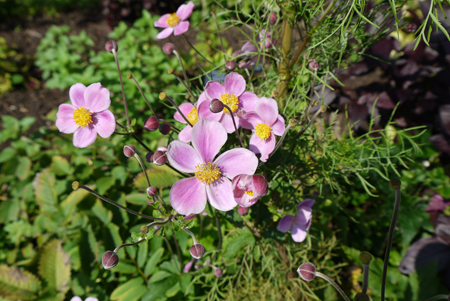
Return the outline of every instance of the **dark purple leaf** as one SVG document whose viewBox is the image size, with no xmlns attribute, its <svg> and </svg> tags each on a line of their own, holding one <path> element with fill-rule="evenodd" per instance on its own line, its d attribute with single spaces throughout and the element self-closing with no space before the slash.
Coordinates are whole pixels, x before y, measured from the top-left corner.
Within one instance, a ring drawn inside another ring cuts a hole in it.
<svg viewBox="0 0 450 301">
<path fill-rule="evenodd" d="M 444 202 L 444 197 L 441 195 L 437 193 L 431 197 L 431 198 L 427 208 L 425 210 L 426 212 L 433 211 L 442 211 L 446 208 L 447 204 L 448 203 Z"/>
<path fill-rule="evenodd" d="M 439 107 L 439 114 L 441 122 L 442 125 L 448 134 L 450 134 L 450 105 L 443 105 Z"/>
</svg>

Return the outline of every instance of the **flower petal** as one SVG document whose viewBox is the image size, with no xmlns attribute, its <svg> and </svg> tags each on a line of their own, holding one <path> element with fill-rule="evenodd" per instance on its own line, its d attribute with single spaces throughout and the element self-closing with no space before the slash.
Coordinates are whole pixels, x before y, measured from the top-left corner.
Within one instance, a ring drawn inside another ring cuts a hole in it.
<svg viewBox="0 0 450 301">
<path fill-rule="evenodd" d="M 116 125 L 115 122 L 115 117 L 111 111 L 109 110 L 105 110 L 103 111 L 98 113 L 94 113 L 92 116 L 93 120 L 93 124 L 94 128 L 97 132 L 102 138 L 106 138 L 110 137 L 115 130 Z"/>
<path fill-rule="evenodd" d="M 169 163 L 176 169 L 180 171 L 190 173 L 194 173 L 196 170 L 195 166 L 200 163 L 204 163 L 202 159 L 198 153 L 193 147 L 186 143 L 176 140 L 170 143 L 168 147 L 167 156 Z"/>
<path fill-rule="evenodd" d="M 189 27 L 189 21 L 182 21 L 175 27 L 174 32 L 174 36 L 177 36 L 182 34 L 188 31 Z"/>
<path fill-rule="evenodd" d="M 286 215 L 280 220 L 277 226 L 277 230 L 281 232 L 285 233 L 290 230 L 293 223 L 294 217 L 295 216 L 290 215 Z"/>
<path fill-rule="evenodd" d="M 223 113 L 222 117 L 220 121 L 220 122 L 225 129 L 227 133 L 231 133 L 235 132 L 235 128 L 233 122 L 233 118 L 235 119 L 236 127 L 239 128 L 239 120 L 235 115 L 235 113 L 231 114 L 227 114 Z"/>
<path fill-rule="evenodd" d="M 255 106 L 259 98 L 257 95 L 251 92 L 244 92 L 240 97 L 239 95 L 239 100 L 240 106 L 239 104 L 239 109 L 242 109 L 247 112 L 254 111 L 255 111 Z"/>
<path fill-rule="evenodd" d="M 70 301 L 82 301 L 82 300 L 79 296 L 76 296 L 72 297 Z"/>
<path fill-rule="evenodd" d="M 291 230 L 291 234 L 292 238 L 294 241 L 299 243 L 304 241 L 306 237 L 306 232 L 307 230 L 305 225 L 298 225 L 294 223 L 292 226 Z"/>
<path fill-rule="evenodd" d="M 85 89 L 86 91 L 86 86 L 81 83 L 77 83 L 73 85 L 72 85 L 69 91 L 69 96 L 72 103 L 74 105 L 77 107 L 85 107 L 84 95 Z"/>
<path fill-rule="evenodd" d="M 236 197 L 235 195 L 235 201 L 241 206 L 247 208 L 252 206 L 260 199 L 258 198 L 252 197 L 249 195 L 245 193 L 243 193 L 242 197 Z"/>
<path fill-rule="evenodd" d="M 195 108 L 193 104 L 189 103 L 182 103 L 179 107 L 180 111 L 187 117 L 187 116 L 191 111 L 194 107 Z M 177 110 L 174 115 L 174 119 L 178 121 L 179 122 L 186 124 L 186 122 L 185 120 Z"/>
<path fill-rule="evenodd" d="M 180 214 L 185 215 L 196 214 L 200 213 L 205 209 L 207 200 L 206 196 L 205 185 L 199 181 L 195 177 L 178 180 L 171 188 L 169 197 L 172 207 Z"/>
<path fill-rule="evenodd" d="M 192 13 L 194 6 L 193 2 L 191 0 L 190 2 L 186 4 L 182 4 L 177 10 L 176 15 L 182 20 L 186 20 Z"/>
<path fill-rule="evenodd" d="M 301 207 L 297 212 L 296 216 L 295 217 L 295 223 L 299 225 L 305 225 L 312 217 L 312 209 L 309 207 Z"/>
<path fill-rule="evenodd" d="M 274 134 L 278 136 L 282 136 L 284 132 L 285 128 L 285 122 L 284 118 L 280 115 L 278 115 L 278 117 L 274 124 L 271 127 Z"/>
<path fill-rule="evenodd" d="M 278 117 L 278 107 L 277 102 L 273 99 L 271 98 L 261 97 L 257 103 L 256 102 L 255 110 L 264 122 L 265 124 L 270 125 L 274 124 Z"/>
<path fill-rule="evenodd" d="M 97 133 L 92 124 L 88 125 L 90 126 L 83 127 L 79 127 L 75 132 L 73 136 L 73 143 L 75 147 L 82 148 L 86 147 L 90 145 L 96 140 L 97 134 Z"/>
<path fill-rule="evenodd" d="M 200 119 L 194 126 L 191 133 L 191 140 L 193 146 L 200 156 L 202 160 L 202 163 L 212 162 L 214 158 L 220 150 L 227 140 L 227 134 L 223 126 L 219 122 L 215 121 L 210 121 L 206 119 Z"/>
<path fill-rule="evenodd" d="M 100 83 L 96 83 L 89 85 L 86 89 L 84 93 L 85 108 L 91 112 L 100 112 L 108 109 L 111 103 L 110 96 L 110 91 L 102 86 Z"/>
<path fill-rule="evenodd" d="M 271 133 L 269 138 L 265 140 L 261 140 L 256 134 L 253 134 L 249 141 L 250 149 L 250 150 L 256 154 L 261 154 L 260 160 L 263 162 L 266 162 L 270 155 L 273 151 L 275 147 L 276 143 L 276 139 L 273 133 Z"/>
<path fill-rule="evenodd" d="M 218 113 L 214 113 L 210 111 L 209 105 L 211 101 L 210 100 L 206 100 L 199 104 L 198 105 L 198 117 L 199 119 L 204 118 L 209 120 L 213 120 L 217 121 L 221 118 L 224 113 L 222 112 Z"/>
<path fill-rule="evenodd" d="M 191 136 L 192 126 L 191 128 L 188 124 L 183 130 L 182 129 L 178 135 L 178 140 L 182 141 L 183 142 L 187 143 L 191 141 Z"/>
<path fill-rule="evenodd" d="M 80 127 L 75 123 L 75 122 L 73 118 L 74 110 L 75 112 L 76 107 L 70 104 L 60 104 L 58 112 L 56 116 L 57 116 L 56 125 L 60 132 L 68 134 L 73 133 Z"/>
<path fill-rule="evenodd" d="M 199 108 L 202 103 L 206 101 L 208 101 L 208 99 L 206 95 L 206 93 L 204 90 L 200 95 L 197 102 L 196 107 Z"/>
<path fill-rule="evenodd" d="M 243 148 L 234 148 L 222 154 L 214 161 L 220 168 L 223 175 L 231 179 L 238 175 L 242 174 L 253 175 L 257 168 L 258 164 L 258 160 L 254 153 L 247 149 Z"/>
<path fill-rule="evenodd" d="M 221 180 L 210 185 L 206 185 L 206 190 L 209 202 L 211 206 L 218 210 L 223 211 L 228 211 L 234 208 L 237 204 L 234 199 L 231 187 L 231 181 L 223 176 Z"/>
<path fill-rule="evenodd" d="M 246 82 L 243 76 L 236 72 L 231 72 L 225 77 L 224 84 L 225 89 L 226 93 L 233 94 L 237 96 L 237 97 L 242 96 L 240 95 L 244 93 L 246 86 Z"/>
<path fill-rule="evenodd" d="M 220 83 L 216 81 L 212 80 L 207 83 L 205 87 L 206 96 L 207 96 L 209 100 L 218 99 L 220 99 L 221 95 L 226 93 L 225 90 L 224 86 Z"/>
<path fill-rule="evenodd" d="M 163 14 L 159 19 L 154 22 L 154 26 L 157 27 L 162 28 L 166 28 L 170 26 L 167 23 L 167 18 L 168 18 L 170 14 Z"/>
<path fill-rule="evenodd" d="M 98 299 L 94 297 L 89 297 L 84 300 L 86 301 L 98 301 Z"/>
<path fill-rule="evenodd" d="M 301 202 L 300 203 L 297 208 L 297 210 L 301 210 L 299 209 L 303 207 L 307 207 L 311 208 L 314 205 L 315 201 L 314 199 L 306 199 Z"/>
<path fill-rule="evenodd" d="M 155 36 L 157 37 L 155 38 L 160 39 L 164 39 L 171 35 L 174 30 L 174 28 L 172 27 L 168 27 L 166 28 Z"/>
<path fill-rule="evenodd" d="M 255 112 L 250 112 L 245 114 L 240 118 L 239 123 L 242 128 L 253 130 L 256 126 L 258 124 L 262 124 L 264 123 L 257 113 Z"/>
</svg>

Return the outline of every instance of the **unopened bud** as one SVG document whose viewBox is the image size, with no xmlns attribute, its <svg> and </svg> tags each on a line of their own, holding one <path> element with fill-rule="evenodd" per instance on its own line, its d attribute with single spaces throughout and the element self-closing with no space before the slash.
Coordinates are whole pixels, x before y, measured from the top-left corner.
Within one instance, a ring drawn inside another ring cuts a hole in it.
<svg viewBox="0 0 450 301">
<path fill-rule="evenodd" d="M 123 150 L 126 157 L 130 157 L 134 156 L 136 152 L 136 148 L 132 145 L 126 145 Z"/>
<path fill-rule="evenodd" d="M 223 273 L 223 270 L 220 268 L 216 268 L 214 271 L 214 275 L 217 277 L 222 277 Z"/>
<path fill-rule="evenodd" d="M 368 264 L 370 263 L 372 259 L 372 255 L 367 252 L 362 252 L 359 256 L 360 261 L 364 264 Z"/>
<path fill-rule="evenodd" d="M 153 162 L 153 154 L 155 154 L 151 151 L 150 151 L 146 154 L 145 158 L 146 162 L 151 163 Z"/>
<path fill-rule="evenodd" d="M 309 63 L 309 67 L 312 71 L 316 71 L 320 68 L 320 64 L 316 59 L 312 59 Z"/>
<path fill-rule="evenodd" d="M 396 190 L 400 189 L 401 185 L 401 181 L 398 179 L 391 179 L 390 182 L 390 187 L 395 190 Z"/>
<path fill-rule="evenodd" d="M 245 207 L 239 207 L 238 209 L 238 213 L 242 216 L 244 216 L 248 215 L 249 209 Z"/>
<path fill-rule="evenodd" d="M 72 186 L 73 190 L 77 190 L 80 186 L 79 182 L 78 181 L 74 181 L 72 184 Z"/>
<path fill-rule="evenodd" d="M 277 16 L 275 12 L 273 12 L 270 14 L 269 21 L 273 26 L 275 24 L 277 20 Z"/>
<path fill-rule="evenodd" d="M 168 150 L 169 149 L 165 146 L 160 146 L 155 150 L 160 151 L 167 152 Z"/>
<path fill-rule="evenodd" d="M 153 197 L 157 192 L 157 188 L 153 186 L 149 187 L 146 190 L 147 194 L 149 197 Z"/>
<path fill-rule="evenodd" d="M 224 108 L 224 104 L 218 99 L 213 99 L 210 103 L 209 107 L 211 112 L 216 113 L 222 112 Z"/>
<path fill-rule="evenodd" d="M 149 232 L 149 228 L 145 225 L 141 226 L 140 230 L 141 234 L 145 234 L 144 235 L 148 233 Z"/>
<path fill-rule="evenodd" d="M 166 163 L 168 159 L 167 158 L 166 152 L 160 151 L 156 151 L 154 155 L 153 156 L 153 163 L 160 166 Z"/>
<path fill-rule="evenodd" d="M 166 123 L 160 123 L 159 130 L 163 135 L 166 135 L 170 133 L 171 129 L 170 125 Z"/>
<path fill-rule="evenodd" d="M 227 61 L 225 65 L 226 70 L 231 71 L 232 71 L 236 68 L 236 64 L 235 61 Z"/>
<path fill-rule="evenodd" d="M 298 120 L 294 118 L 290 118 L 292 119 L 289 119 L 289 125 L 292 127 L 294 127 L 298 125 Z"/>
<path fill-rule="evenodd" d="M 196 245 L 191 246 L 190 251 L 192 257 L 196 259 L 200 259 L 204 254 L 205 253 L 205 249 L 203 245 L 199 243 L 195 244 Z"/>
<path fill-rule="evenodd" d="M 311 281 L 315 278 L 316 272 L 316 267 L 311 263 L 307 262 L 300 265 L 297 271 L 300 277 L 305 281 Z"/>
<path fill-rule="evenodd" d="M 116 266 L 119 262 L 119 258 L 117 254 L 115 252 L 111 251 L 107 251 L 103 254 L 102 259 L 102 264 L 105 270 L 106 269 L 110 269 Z"/>
<path fill-rule="evenodd" d="M 110 40 L 105 43 L 105 50 L 112 53 L 113 50 L 113 48 L 116 53 L 118 50 L 118 46 L 116 42 L 117 41 L 111 40 Z"/>
<path fill-rule="evenodd" d="M 149 116 L 144 123 L 144 129 L 148 131 L 156 131 L 159 127 L 159 121 L 157 117 L 155 116 Z"/>
<path fill-rule="evenodd" d="M 166 43 L 162 48 L 163 52 L 168 55 L 174 54 L 173 53 L 173 52 L 175 49 L 175 45 L 172 43 Z"/>
</svg>

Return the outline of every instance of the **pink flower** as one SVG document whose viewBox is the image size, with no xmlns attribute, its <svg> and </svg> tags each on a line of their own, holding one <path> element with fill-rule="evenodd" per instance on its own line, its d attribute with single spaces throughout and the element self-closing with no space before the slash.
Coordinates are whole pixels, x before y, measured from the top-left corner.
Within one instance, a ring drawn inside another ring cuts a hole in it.
<svg viewBox="0 0 450 301">
<path fill-rule="evenodd" d="M 277 226 L 277 230 L 281 232 L 285 233 L 290 230 L 292 237 L 295 242 L 302 242 L 306 238 L 306 234 L 311 224 L 312 215 L 312 211 L 311 207 L 314 205 L 315 201 L 314 199 L 306 199 L 298 205 L 297 210 L 296 216 L 288 215 L 283 217 L 279 222 Z"/>
<path fill-rule="evenodd" d="M 188 4 L 184 4 L 179 7 L 176 13 L 166 14 L 160 17 L 160 19 L 154 22 L 154 27 L 166 28 L 155 37 L 158 39 L 163 39 L 168 37 L 173 31 L 175 36 L 180 35 L 186 32 L 189 28 L 189 21 L 185 21 L 192 13 L 194 6 L 193 2 L 189 2 Z"/>
<path fill-rule="evenodd" d="M 244 69 L 251 68 L 258 64 L 259 62 L 262 58 L 263 57 L 258 54 L 258 48 L 250 42 L 246 42 L 242 47 L 241 49 L 232 55 L 237 57 L 237 59 L 242 59 L 239 63 L 239 68 Z"/>
<path fill-rule="evenodd" d="M 259 38 L 261 42 L 261 48 L 264 49 L 268 48 L 272 46 L 274 42 L 274 39 L 272 39 L 272 36 L 270 32 L 266 32 L 266 30 L 262 29 L 259 35 Z"/>
<path fill-rule="evenodd" d="M 96 140 L 97 134 L 104 138 L 110 137 L 115 129 L 115 118 L 111 111 L 108 109 L 111 103 L 110 96 L 110 92 L 99 83 L 92 84 L 87 87 L 80 83 L 72 85 L 69 91 L 69 96 L 72 104 L 61 104 L 57 114 L 56 127 L 62 132 L 67 134 L 74 133 L 73 140 L 74 147 L 83 148 L 89 146 Z"/>
<path fill-rule="evenodd" d="M 255 204 L 259 199 L 261 197 L 267 194 L 268 188 L 268 184 L 264 176 L 260 175 L 239 175 L 234 177 L 232 182 L 232 186 L 234 197 L 236 202 L 243 207 L 249 207 Z"/>
<path fill-rule="evenodd" d="M 261 154 L 261 161 L 266 162 L 269 156 L 275 147 L 276 141 L 275 135 L 280 136 L 282 135 L 285 129 L 285 122 L 283 117 L 278 114 L 278 107 L 276 102 L 274 99 L 263 97 L 258 100 L 255 107 L 255 112 L 249 112 L 243 115 L 240 121 L 240 125 L 244 128 L 254 130 L 253 134 L 250 139 L 250 149 L 257 154 Z"/>
<path fill-rule="evenodd" d="M 230 108 L 232 112 L 232 115 L 226 108 L 220 113 L 205 112 L 203 117 L 207 119 L 219 121 L 224 127 L 227 133 L 232 133 L 235 131 L 232 118 L 235 118 L 236 126 L 239 127 L 239 117 L 236 116 L 237 112 L 241 110 L 248 111 L 253 111 L 258 98 L 254 93 L 248 92 L 244 92 L 246 87 L 246 82 L 242 75 L 236 72 L 231 72 L 224 78 L 224 85 L 216 81 L 209 81 L 206 86 L 205 89 L 208 107 L 212 99 L 218 99 Z"/>
<path fill-rule="evenodd" d="M 258 164 L 258 160 L 252 151 L 242 148 L 236 148 L 225 152 L 214 160 L 214 158 L 218 153 L 227 140 L 227 133 L 221 124 L 216 121 L 210 121 L 206 119 L 200 119 L 192 129 L 191 136 L 192 146 L 180 141 L 176 140 L 169 144 L 167 155 L 171 165 L 178 170 L 187 173 L 195 173 L 195 177 L 182 179 L 176 182 L 171 188 L 169 197 L 172 207 L 179 213 L 184 215 L 197 214 L 205 210 L 207 199 L 213 208 L 223 211 L 227 211 L 233 209 L 237 204 L 234 199 L 230 179 L 240 174 L 254 174 Z"/>
</svg>

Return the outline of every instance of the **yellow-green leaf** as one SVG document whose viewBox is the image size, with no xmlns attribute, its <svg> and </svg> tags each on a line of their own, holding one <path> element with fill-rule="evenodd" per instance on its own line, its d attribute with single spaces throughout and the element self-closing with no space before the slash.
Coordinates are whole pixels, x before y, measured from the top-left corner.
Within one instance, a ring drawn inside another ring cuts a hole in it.
<svg viewBox="0 0 450 301">
<path fill-rule="evenodd" d="M 46 212 L 56 212 L 57 210 L 55 206 L 57 202 L 57 195 L 54 189 L 55 184 L 55 180 L 52 174 L 48 170 L 44 170 L 41 172 L 36 174 L 35 178 L 33 182 L 33 186 L 35 191 L 36 202 L 40 207 L 41 211 Z"/>
<path fill-rule="evenodd" d="M 10 300 L 34 300 L 38 295 L 41 288 L 41 283 L 38 278 L 34 275 L 26 271 L 22 271 L 15 267 L 9 267 L 5 265 L 0 265 L 0 296 L 6 298 Z"/>
<path fill-rule="evenodd" d="M 152 165 L 152 167 L 147 170 L 149 179 L 152 186 L 154 186 L 158 188 L 162 188 L 172 186 L 175 182 L 179 180 L 179 175 L 168 167 L 164 165 L 160 166 Z M 134 180 L 134 186 L 141 189 L 146 189 L 148 186 L 144 172 L 140 172 Z"/>
<path fill-rule="evenodd" d="M 141 277 L 132 279 L 116 288 L 111 295 L 111 301 L 135 301 L 139 300 L 143 296 L 147 289 L 143 283 L 143 279 Z"/>
<path fill-rule="evenodd" d="M 47 289 L 50 291 L 57 292 L 61 291 L 64 292 L 68 290 L 68 283 L 70 279 L 71 270 L 71 266 L 69 256 L 62 248 L 62 242 L 58 240 L 52 240 L 45 246 L 40 257 L 39 262 L 39 275 L 46 281 L 47 285 Z"/>
</svg>

